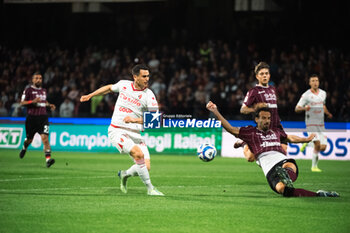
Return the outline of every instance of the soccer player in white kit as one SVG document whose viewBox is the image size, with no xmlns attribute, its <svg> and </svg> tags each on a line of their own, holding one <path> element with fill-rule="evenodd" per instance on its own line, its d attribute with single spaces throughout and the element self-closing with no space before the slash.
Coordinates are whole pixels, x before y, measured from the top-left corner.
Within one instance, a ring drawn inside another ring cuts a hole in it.
<svg viewBox="0 0 350 233">
<path fill-rule="evenodd" d="M 324 134 L 325 129 L 324 124 L 324 114 L 326 114 L 329 118 L 333 117 L 326 107 L 325 103 L 326 101 L 326 92 L 319 88 L 319 78 L 316 74 L 312 74 L 309 79 L 309 84 L 311 88 L 305 92 L 304 92 L 296 106 L 295 111 L 298 113 L 305 111 L 305 120 L 306 126 L 308 133 L 314 133 L 317 135 L 313 140 L 314 145 L 314 149 L 312 157 L 312 164 L 311 171 L 316 172 L 321 172 L 322 170 L 318 168 L 318 155 L 320 151 L 325 151 L 327 143 L 327 138 Z M 304 150 L 307 144 L 303 144 L 302 150 Z"/>
<path fill-rule="evenodd" d="M 134 81 L 122 80 L 115 84 L 106 85 L 87 95 L 82 96 L 80 100 L 82 102 L 90 100 L 94 96 L 107 94 L 111 92 L 118 92 L 119 95 L 115 105 L 114 112 L 112 117 L 111 124 L 108 129 L 108 136 L 113 146 L 117 148 L 120 153 L 128 153 L 133 159 L 135 164 L 125 171 L 120 170 L 118 173 L 119 178 L 121 179 L 120 188 L 122 192 L 127 193 L 127 179 L 132 176 L 139 176 L 147 188 L 147 194 L 155 196 L 164 196 L 164 194 L 156 189 L 151 182 L 149 173 L 150 167 L 150 155 L 147 147 L 140 133 L 143 127 L 143 113 L 147 111 L 158 111 L 158 104 L 154 94 L 151 90 L 147 88 L 150 75 L 148 66 L 138 64 L 132 68 L 132 73 Z"/>
</svg>

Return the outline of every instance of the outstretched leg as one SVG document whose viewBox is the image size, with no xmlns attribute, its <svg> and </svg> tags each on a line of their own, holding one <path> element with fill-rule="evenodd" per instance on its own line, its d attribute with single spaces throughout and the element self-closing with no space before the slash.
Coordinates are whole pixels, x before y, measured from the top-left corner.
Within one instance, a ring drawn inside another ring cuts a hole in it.
<svg viewBox="0 0 350 233">
<path fill-rule="evenodd" d="M 136 164 L 135 169 L 138 175 L 142 181 L 146 186 L 148 191 L 148 195 L 152 195 L 163 196 L 164 194 L 157 190 L 152 184 L 150 178 L 149 172 L 144 158 L 144 154 L 141 149 L 138 145 L 134 145 L 130 152 L 130 155 L 133 157 Z"/>
<path fill-rule="evenodd" d="M 138 171 L 137 173 L 138 166 L 137 164 L 133 164 L 128 170 L 120 170 L 118 171 L 118 175 L 121 180 L 121 184 L 120 189 L 121 187 L 122 192 L 127 193 L 127 179 L 130 177 L 134 176 L 138 176 Z M 148 171 L 150 171 L 150 159 L 145 159 L 145 163 Z"/>
<path fill-rule="evenodd" d="M 297 176 L 296 172 L 297 172 L 295 164 L 291 163 L 292 162 L 287 162 L 281 167 L 276 167 L 276 172 L 280 178 L 280 182 L 277 183 L 275 187 L 276 191 L 286 197 L 317 197 L 315 196 L 324 197 L 339 197 L 340 195 L 336 192 L 332 191 L 330 192 L 322 190 L 315 192 L 303 189 L 298 188 L 294 188 L 292 182 L 296 180 Z"/>
<path fill-rule="evenodd" d="M 277 183 L 275 187 L 276 191 L 286 197 L 308 197 L 317 196 L 317 193 L 303 189 L 298 189 L 294 188 L 291 177 L 292 177 L 295 181 L 297 177 L 296 170 L 296 165 L 290 162 L 286 162 L 288 163 L 284 163 L 282 167 L 278 166 L 275 168 L 277 174 L 281 181 Z"/>
</svg>

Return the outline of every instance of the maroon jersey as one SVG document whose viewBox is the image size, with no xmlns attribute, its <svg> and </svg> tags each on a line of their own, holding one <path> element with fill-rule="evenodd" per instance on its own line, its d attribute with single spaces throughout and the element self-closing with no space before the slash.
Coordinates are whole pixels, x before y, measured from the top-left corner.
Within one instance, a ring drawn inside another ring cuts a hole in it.
<svg viewBox="0 0 350 233">
<path fill-rule="evenodd" d="M 253 153 L 257 159 L 258 155 L 264 152 L 273 151 L 277 151 L 286 154 L 286 153 L 281 146 L 281 140 L 288 138 L 286 134 L 282 129 L 278 128 L 271 128 L 265 132 L 260 130 L 255 127 L 251 126 L 246 127 L 242 127 L 240 128 L 238 137 L 247 143 L 252 153 Z"/>
<path fill-rule="evenodd" d="M 22 101 L 34 100 L 34 99 L 38 97 L 41 99 L 40 102 L 27 105 L 27 111 L 28 115 L 35 115 L 33 116 L 45 115 L 47 114 L 46 107 L 46 89 L 42 88 L 37 88 L 33 86 L 30 86 L 24 90 L 22 97 Z"/>
<path fill-rule="evenodd" d="M 276 92 L 274 87 L 272 86 L 267 87 L 259 86 L 255 86 L 254 88 L 250 89 L 247 93 L 243 103 L 245 105 L 248 107 L 252 107 L 256 104 L 261 102 L 266 103 L 268 103 L 268 106 L 271 112 L 271 121 L 270 128 L 274 128 L 281 127 L 280 119 L 278 114 L 277 101 Z"/>
</svg>

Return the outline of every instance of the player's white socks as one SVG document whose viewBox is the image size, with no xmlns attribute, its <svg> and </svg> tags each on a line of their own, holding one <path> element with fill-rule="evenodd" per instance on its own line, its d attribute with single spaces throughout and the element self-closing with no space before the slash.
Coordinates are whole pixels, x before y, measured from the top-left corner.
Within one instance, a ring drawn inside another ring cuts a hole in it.
<svg viewBox="0 0 350 233">
<path fill-rule="evenodd" d="M 312 167 L 317 167 L 318 163 L 318 152 L 314 151 L 313 150 L 312 159 Z"/>
<path fill-rule="evenodd" d="M 141 164 L 135 164 L 137 169 L 137 172 L 140 178 L 147 187 L 147 189 L 152 189 L 154 188 L 152 184 L 151 183 L 150 177 L 147 167 L 145 163 Z"/>
<path fill-rule="evenodd" d="M 126 175 L 129 176 L 138 176 L 137 168 L 137 164 L 132 165 L 127 171 L 126 169 Z"/>
</svg>

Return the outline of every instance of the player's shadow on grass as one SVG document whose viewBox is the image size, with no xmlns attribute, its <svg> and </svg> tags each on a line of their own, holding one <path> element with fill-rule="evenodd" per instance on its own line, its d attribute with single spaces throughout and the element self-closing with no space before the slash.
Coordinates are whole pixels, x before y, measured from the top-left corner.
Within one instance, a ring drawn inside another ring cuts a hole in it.
<svg viewBox="0 0 350 233">
<path fill-rule="evenodd" d="M 39 196 L 114 196 L 110 194 L 106 194 L 86 193 L 82 194 L 78 193 L 44 193 L 26 192 L 1 192 L 0 195 L 2 194 L 13 195 L 22 195 Z"/>
<path fill-rule="evenodd" d="M 127 195 L 120 192 L 114 191 L 116 192 L 104 193 L 68 193 L 52 192 L 48 193 L 28 192 L 0 192 L 0 196 L 4 194 L 9 195 L 19 195 L 38 196 L 63 196 L 70 197 L 68 196 L 74 197 L 72 196 L 89 197 L 89 196 L 94 197 L 98 196 L 101 197 L 110 197 L 119 196 L 117 197 L 124 196 L 124 197 Z M 136 193 L 132 194 L 128 194 L 128 196 L 136 196 L 145 195 L 145 193 Z"/>
<path fill-rule="evenodd" d="M 107 173 L 112 174 L 116 176 L 117 172 L 116 170 L 107 170 L 102 168 L 100 169 L 92 169 L 72 167 L 65 167 L 61 168 L 57 167 L 54 167 L 49 169 L 60 172 L 67 172 L 83 171 L 85 173 L 91 174 L 91 172 L 102 173 L 106 174 Z"/>
<path fill-rule="evenodd" d="M 98 192 L 90 191 L 82 186 L 80 190 L 80 188 L 72 189 L 75 191 L 70 191 L 62 190 L 61 192 L 58 190 L 47 190 L 44 192 L 34 192 L 29 190 L 27 191 L 6 191 L 4 190 L 0 191 L 0 197 L 5 194 L 8 195 L 13 195 L 44 196 L 90 196 L 111 197 L 129 197 L 142 196 L 146 196 L 146 191 L 145 191 L 141 188 L 132 190 L 125 194 L 120 191 L 118 187 L 114 187 L 106 188 L 101 187 L 101 189 L 97 188 Z M 95 186 L 93 190 L 97 190 Z"/>
<path fill-rule="evenodd" d="M 172 199 L 174 199 L 172 200 L 193 201 L 195 197 L 198 201 L 199 200 L 208 202 L 208 197 L 214 197 L 209 200 L 211 202 L 215 202 L 217 201 L 214 200 L 219 198 L 221 200 L 217 202 L 221 202 L 223 198 L 227 199 L 228 198 L 232 199 L 233 198 L 250 198 L 254 199 L 259 198 L 267 198 L 268 194 L 265 192 L 255 192 L 254 194 L 240 193 L 230 193 L 224 192 L 221 194 L 216 193 L 206 194 L 190 194 L 170 195 L 166 195 L 166 198 Z"/>
</svg>

